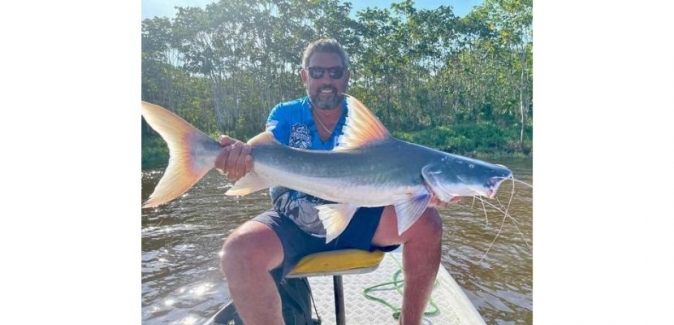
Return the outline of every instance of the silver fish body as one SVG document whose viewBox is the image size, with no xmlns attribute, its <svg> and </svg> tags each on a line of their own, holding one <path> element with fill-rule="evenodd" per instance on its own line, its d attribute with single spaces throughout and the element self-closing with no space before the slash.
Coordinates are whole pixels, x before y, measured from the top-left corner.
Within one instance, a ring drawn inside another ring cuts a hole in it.
<svg viewBox="0 0 674 325">
<path fill-rule="evenodd" d="M 296 149 L 272 143 L 254 147 L 252 155 L 255 162 L 254 171 L 257 177 L 263 178 L 265 187 L 280 185 L 313 195 L 334 202 L 347 202 L 354 205 L 369 207 L 389 205 L 397 203 L 402 196 L 432 191 L 434 195 L 446 202 L 457 196 L 481 196 L 492 197 L 503 180 L 511 177 L 511 171 L 504 167 L 469 158 L 451 154 L 395 139 L 391 138 L 385 140 L 369 144 L 359 148 L 342 151 L 313 151 Z M 246 193 L 237 193 L 236 188 L 227 194 L 237 195 Z"/>
<path fill-rule="evenodd" d="M 328 242 L 335 238 L 346 228 L 357 208 L 393 205 L 397 213 L 399 235 L 409 228 L 421 215 L 428 205 L 432 195 L 447 203 L 454 197 L 483 196 L 492 198 L 503 181 L 513 176 L 511 171 L 503 166 L 444 152 L 393 138 L 375 116 L 359 101 L 349 96 L 347 100 L 348 113 L 346 123 L 336 148 L 331 151 L 315 151 L 292 148 L 279 144 L 270 132 L 265 132 L 250 140 L 254 165 L 252 171 L 235 183 L 225 194 L 230 195 L 245 195 L 273 186 L 282 186 L 303 192 L 336 203 L 317 206 L 318 214 L 326 230 L 326 238 Z M 142 102 L 142 113 L 146 120 L 167 142 L 171 156 L 167 170 L 144 207 L 151 207 L 170 201 L 186 191 L 214 166 L 215 159 L 221 150 L 219 144 L 174 114 L 158 106 Z"/>
</svg>

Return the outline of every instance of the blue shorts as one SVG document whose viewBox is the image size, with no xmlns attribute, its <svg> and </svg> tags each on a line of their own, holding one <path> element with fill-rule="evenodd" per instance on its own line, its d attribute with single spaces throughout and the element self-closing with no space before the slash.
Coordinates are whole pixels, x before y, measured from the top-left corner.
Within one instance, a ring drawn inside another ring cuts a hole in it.
<svg viewBox="0 0 674 325">
<path fill-rule="evenodd" d="M 300 260 L 307 255 L 320 252 L 347 249 L 358 249 L 370 251 L 380 250 L 388 252 L 396 249 L 399 245 L 380 247 L 372 245 L 372 241 L 382 215 L 383 207 L 359 208 L 343 233 L 326 245 L 326 238 L 316 237 L 311 235 L 302 230 L 289 218 L 280 214 L 274 210 L 266 211 L 251 220 L 260 222 L 270 227 L 278 236 L 283 246 L 284 258 L 282 265 L 271 272 L 277 281 L 285 277 Z"/>
</svg>

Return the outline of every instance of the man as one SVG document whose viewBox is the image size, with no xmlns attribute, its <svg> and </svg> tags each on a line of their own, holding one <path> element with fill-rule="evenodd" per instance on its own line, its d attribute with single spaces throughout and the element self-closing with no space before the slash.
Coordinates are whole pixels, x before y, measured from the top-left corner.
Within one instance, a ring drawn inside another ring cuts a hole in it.
<svg viewBox="0 0 674 325">
<path fill-rule="evenodd" d="M 436 208 L 427 208 L 420 218 L 406 231 L 398 236 L 396 214 L 392 206 L 373 208 L 360 208 L 344 232 L 330 243 L 325 244 L 325 232 L 314 207 L 324 200 L 282 187 L 270 188 L 273 208 L 238 227 L 224 242 L 221 266 L 228 283 L 231 296 L 239 314 L 246 324 L 283 324 L 280 298 L 275 282 L 287 274 L 302 257 L 315 252 L 351 248 L 390 251 L 403 243 L 403 271 L 406 278 L 400 323 L 405 325 L 420 324 L 440 264 L 442 224 Z M 322 39 L 309 44 L 304 53 L 300 75 L 307 92 L 307 97 L 279 104 L 270 113 L 266 126 L 283 145 L 312 150 L 332 150 L 344 126 L 347 110 L 344 96 L 350 76 L 348 57 L 338 42 L 328 39 Z M 252 169 L 251 146 L 222 135 L 219 143 L 224 147 L 216 162 L 216 167 L 224 172 L 229 180 L 236 181 Z"/>
</svg>

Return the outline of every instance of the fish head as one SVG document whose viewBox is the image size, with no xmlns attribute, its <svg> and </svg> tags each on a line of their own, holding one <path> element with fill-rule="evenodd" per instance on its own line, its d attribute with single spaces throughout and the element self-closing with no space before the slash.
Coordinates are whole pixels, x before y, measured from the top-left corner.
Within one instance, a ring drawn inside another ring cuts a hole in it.
<svg viewBox="0 0 674 325">
<path fill-rule="evenodd" d="M 512 173 L 508 168 L 504 166 L 466 157 L 444 153 L 439 159 L 427 165 L 422 168 L 422 176 L 426 184 L 435 195 L 441 200 L 448 203 L 453 197 L 464 197 L 481 196 L 492 198 L 495 196 L 499 186 L 504 180 L 512 177 Z"/>
</svg>

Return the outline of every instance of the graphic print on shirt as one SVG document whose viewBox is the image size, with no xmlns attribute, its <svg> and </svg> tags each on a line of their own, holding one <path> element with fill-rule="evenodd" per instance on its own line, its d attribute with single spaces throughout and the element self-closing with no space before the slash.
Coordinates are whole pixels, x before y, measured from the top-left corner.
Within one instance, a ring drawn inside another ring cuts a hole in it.
<svg viewBox="0 0 674 325">
<path fill-rule="evenodd" d="M 309 129 L 306 125 L 297 123 L 299 124 L 294 124 L 291 128 L 289 142 L 289 146 L 296 148 L 302 149 L 306 149 L 310 147 L 311 143 L 311 137 Z"/>
<path fill-rule="evenodd" d="M 275 209 L 279 212 L 285 215 L 295 222 L 298 227 L 304 231 L 315 236 L 321 237 L 325 237 L 325 230 L 318 216 L 318 211 L 314 207 L 317 205 L 324 204 L 326 201 L 307 194 L 279 186 L 273 188 L 271 196 L 276 198 L 274 202 Z M 276 195 L 276 193 L 282 193 Z"/>
<path fill-rule="evenodd" d="M 270 193 L 274 204 L 275 210 L 285 215 L 295 222 L 302 230 L 315 236 L 325 237 L 325 230 L 318 216 L 318 212 L 313 206 L 329 202 L 310 195 L 283 187 L 278 186 L 270 189 Z M 312 139 L 310 131 L 306 125 L 300 123 L 292 125 L 288 142 L 289 146 L 294 148 L 307 149 L 311 147 Z"/>
</svg>

